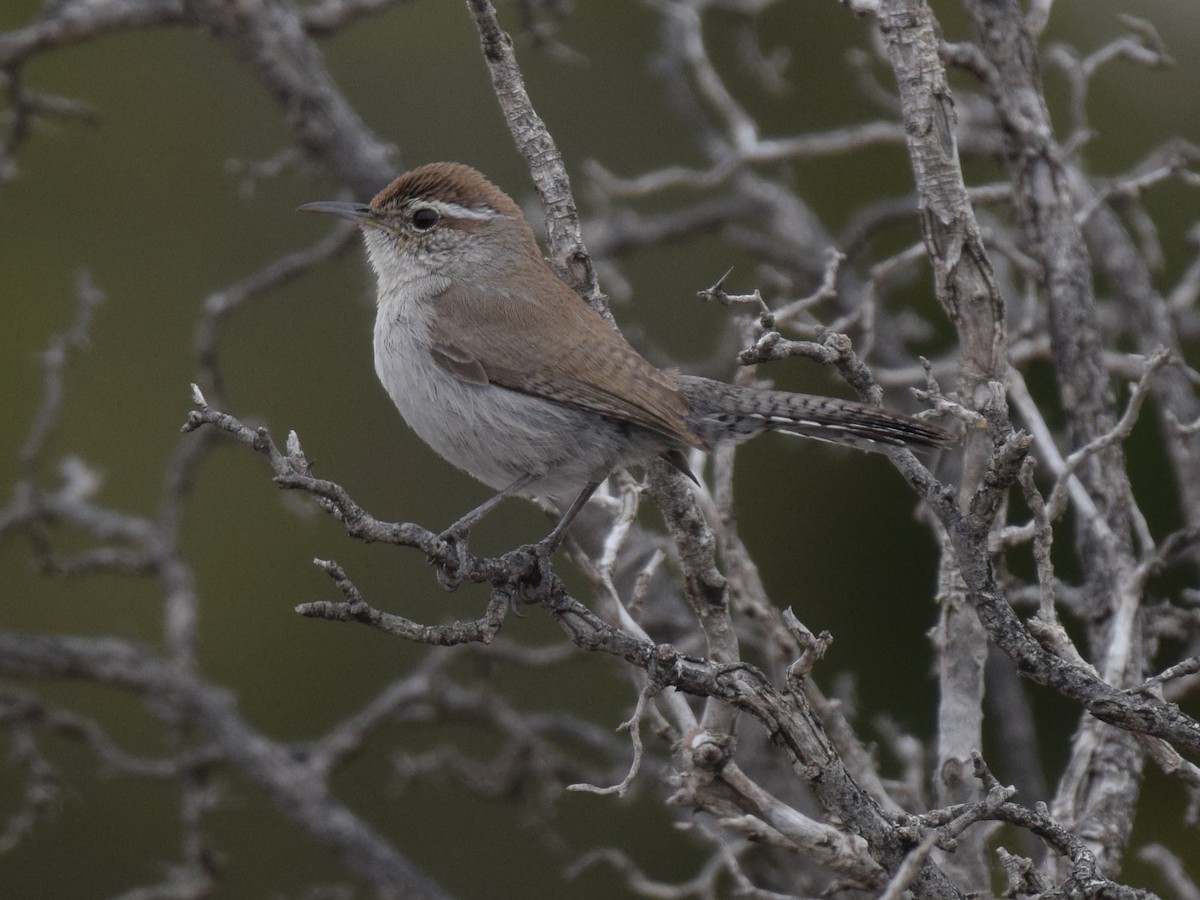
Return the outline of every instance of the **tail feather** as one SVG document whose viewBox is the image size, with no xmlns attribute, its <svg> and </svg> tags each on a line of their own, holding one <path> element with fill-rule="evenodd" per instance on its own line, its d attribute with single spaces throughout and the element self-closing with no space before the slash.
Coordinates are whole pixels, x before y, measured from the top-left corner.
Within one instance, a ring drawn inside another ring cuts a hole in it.
<svg viewBox="0 0 1200 900">
<path fill-rule="evenodd" d="M 778 431 L 862 449 L 880 451 L 892 446 L 942 447 L 952 442 L 950 433 L 937 426 L 907 415 L 890 412 L 853 401 L 797 393 L 746 388 L 705 379 L 683 376 L 680 386 L 691 407 L 687 423 L 697 435 L 710 443 L 731 439 L 744 440 L 766 431 Z"/>
</svg>

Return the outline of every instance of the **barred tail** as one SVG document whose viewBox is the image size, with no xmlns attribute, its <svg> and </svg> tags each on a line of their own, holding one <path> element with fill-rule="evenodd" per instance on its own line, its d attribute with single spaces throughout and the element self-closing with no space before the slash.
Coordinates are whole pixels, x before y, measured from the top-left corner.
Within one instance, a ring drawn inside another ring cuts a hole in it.
<svg viewBox="0 0 1200 900">
<path fill-rule="evenodd" d="M 680 386 L 691 407 L 687 423 L 697 435 L 712 444 L 727 439 L 743 440 L 773 430 L 863 449 L 880 451 L 892 446 L 940 447 L 951 443 L 951 435 L 944 429 L 907 415 L 894 413 L 853 401 L 803 394 L 741 387 L 701 378 L 682 376 Z"/>
</svg>

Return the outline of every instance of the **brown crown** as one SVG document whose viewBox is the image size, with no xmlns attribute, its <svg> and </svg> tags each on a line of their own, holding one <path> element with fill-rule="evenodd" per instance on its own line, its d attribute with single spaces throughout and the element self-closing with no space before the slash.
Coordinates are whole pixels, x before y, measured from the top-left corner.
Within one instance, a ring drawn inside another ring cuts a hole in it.
<svg viewBox="0 0 1200 900">
<path fill-rule="evenodd" d="M 371 208 L 378 212 L 414 199 L 426 199 L 452 203 L 467 207 L 489 206 L 502 214 L 519 219 L 523 218 L 520 210 L 511 198 L 475 169 L 461 163 L 439 162 L 418 167 L 400 176 L 375 196 L 371 202 Z"/>
</svg>

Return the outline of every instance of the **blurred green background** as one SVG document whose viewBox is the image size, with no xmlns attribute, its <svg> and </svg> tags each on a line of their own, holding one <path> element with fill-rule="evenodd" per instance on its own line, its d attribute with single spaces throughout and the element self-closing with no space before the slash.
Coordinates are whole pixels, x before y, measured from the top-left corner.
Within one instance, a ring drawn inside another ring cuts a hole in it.
<svg viewBox="0 0 1200 900">
<path fill-rule="evenodd" d="M 20 155 L 18 177 L 0 188 L 0 483 L 7 484 L 41 389 L 36 355 L 72 316 L 74 280 L 85 269 L 105 296 L 88 347 L 73 362 L 50 460 L 75 454 L 104 474 L 100 501 L 145 514 L 158 503 L 162 471 L 190 405 L 193 329 L 204 297 L 319 237 L 329 223 L 292 213 L 300 202 L 335 197 L 338 188 L 311 168 L 260 181 L 247 192 L 237 162 L 265 160 L 289 142 L 279 109 L 222 43 L 196 31 L 154 29 L 110 36 L 38 57 L 24 71 L 30 87 L 83 100 L 101 115 L 99 125 L 42 121 Z M 477 616 L 487 595 L 479 589 L 441 594 L 419 554 L 357 544 L 322 515 L 303 515 L 273 486 L 261 461 L 243 447 L 220 449 L 205 466 L 185 521 L 185 543 L 202 598 L 200 660 L 206 676 L 236 692 L 244 717 L 273 738 L 318 737 L 430 650 L 357 627 L 302 620 L 291 611 L 297 602 L 335 596 L 331 583 L 308 562 L 316 555 L 342 561 L 374 604 L 425 621 Z M 934 553 L 904 485 L 883 460 L 767 438 L 741 452 L 737 485 L 742 529 L 775 602 L 836 637 L 822 675 L 854 672 L 864 722 L 880 712 L 929 737 L 936 703 L 926 632 L 933 622 Z M 380 517 L 443 527 L 489 493 L 438 459 L 409 433 L 374 378 L 369 344 L 373 284 L 357 249 L 233 316 L 220 342 L 230 412 L 269 426 L 278 440 L 295 428 L 310 458 Z M 383 731 L 338 780 L 339 794 L 448 890 L 466 897 L 541 897 L 576 853 L 618 841 L 655 878 L 689 878 L 701 856 L 646 793 L 630 801 L 565 794 L 553 809 L 557 825 L 575 844 L 563 850 L 540 847 L 518 804 L 478 798 L 450 781 L 423 781 L 390 791 L 390 742 L 401 737 L 411 750 L 437 733 Z M 446 158 L 475 164 L 520 200 L 532 189 L 500 116 L 469 17 L 461 3 L 404 3 L 355 24 L 321 46 L 342 89 L 375 132 L 398 147 L 397 169 Z M 516 40 L 529 92 L 567 160 L 585 211 L 590 199 L 580 172 L 589 158 L 625 175 L 674 162 L 703 163 L 660 92 L 649 62 L 657 41 L 657 19 L 646 4 L 579 0 L 556 36 L 578 54 L 570 62 Z M 90 753 L 68 743 L 50 744 L 71 789 L 54 817 L 0 862 L 0 892 L 6 896 L 99 897 L 155 880 L 180 851 L 173 786 L 97 776 Z M 1155 23 L 1179 65 L 1159 72 L 1116 62 L 1094 79 L 1089 110 L 1097 136 L 1088 156 L 1096 174 L 1117 173 L 1169 136 L 1200 140 L 1200 5 L 1191 0 L 1058 0 L 1050 35 L 1087 53 L 1121 33 L 1116 14 L 1130 11 Z M 762 21 L 763 45 L 792 53 L 786 96 L 745 98 L 770 136 L 873 120 L 878 112 L 863 101 L 845 54 L 869 41 L 867 27 L 831 0 L 780 3 Z M 156 585 L 132 578 L 47 579 L 32 571 L 24 541 L 0 545 L 0 628 L 35 632 L 114 634 L 160 645 L 161 613 Z M 616 300 L 616 317 L 684 363 L 709 360 L 730 313 L 694 301 L 695 292 L 744 258 L 709 239 L 625 259 L 632 298 Z M 277 817 L 251 786 L 229 777 L 210 829 L 225 858 L 221 897 L 300 897 L 309 885 L 351 882 L 334 860 Z M 580 653 L 554 671 L 526 675 L 497 660 L 491 678 L 521 703 L 582 713 L 609 728 L 628 716 L 634 693 L 603 661 Z M 867 198 L 907 194 L 912 182 L 903 148 L 895 147 L 795 168 L 799 190 L 833 230 Z M 136 703 L 90 687 L 55 685 L 49 695 L 97 717 L 132 751 L 161 752 L 159 724 Z M 1151 190 L 1147 202 L 1163 229 L 1167 263 L 1159 287 L 1170 287 L 1190 255 L 1182 237 L 1199 209 L 1195 193 L 1170 183 Z M 1183 793 L 1151 768 L 1138 832 L 1200 856 L 1200 841 L 1178 832 Z M 472 548 L 492 552 L 540 535 L 546 524 L 531 507 L 512 502 L 481 527 Z M 1076 714 L 1040 692 L 1036 707 L 1063 743 L 1044 748 L 1053 779 Z M 1148 468 L 1134 479 L 1157 502 L 1146 511 L 1160 534 L 1175 525 L 1170 488 Z M 554 892 L 572 898 L 623 896 L 617 876 L 599 868 Z M 505 632 L 526 643 L 562 640 L 535 614 L 509 620 Z M 749 87 L 716 21 L 710 38 L 732 85 Z M 34 1 L 4 0 L 0 31 L 18 28 L 37 13 Z M 787 384 L 831 385 L 806 363 L 768 374 Z M 21 779 L 0 765 L 0 816 L 12 807 Z M 878 566 L 864 567 L 848 552 L 861 539 L 886 550 Z M 950 39 L 966 35 L 956 5 L 934 3 Z M 1061 123 L 1066 96 L 1061 79 L 1051 74 L 1047 89 Z M 753 290 L 754 267 L 742 264 L 729 287 Z M 518 31 L 515 6 L 500 5 L 502 24 Z M 1155 876 L 1131 861 L 1128 872 L 1157 888 Z M 76 537 L 56 533 L 62 551 L 79 548 Z M 585 710 L 573 684 L 587 684 Z"/>
</svg>

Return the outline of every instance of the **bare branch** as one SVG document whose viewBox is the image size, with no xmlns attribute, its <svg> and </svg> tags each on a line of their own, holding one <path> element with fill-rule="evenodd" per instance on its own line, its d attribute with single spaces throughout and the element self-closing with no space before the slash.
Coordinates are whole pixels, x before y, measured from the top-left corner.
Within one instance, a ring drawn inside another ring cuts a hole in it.
<svg viewBox="0 0 1200 900">
<path fill-rule="evenodd" d="M 633 752 L 633 756 L 628 773 L 618 784 L 603 788 L 584 783 L 571 784 L 567 786 L 566 790 L 604 795 L 614 794 L 618 796 L 624 796 L 637 776 L 642 764 L 644 750 L 642 741 L 640 728 L 651 693 L 649 686 L 645 686 L 639 694 L 637 703 L 631 717 L 619 725 L 617 730 L 629 732 Z"/>
<path fill-rule="evenodd" d="M 224 392 L 217 359 L 217 344 L 219 329 L 229 316 L 264 293 L 288 282 L 343 251 L 358 237 L 358 229 L 347 225 L 337 227 L 310 248 L 287 255 L 241 281 L 209 296 L 204 301 L 203 314 L 195 330 L 193 344 L 199 365 L 207 376 L 210 386 L 220 394 Z"/>
<path fill-rule="evenodd" d="M 134 644 L 113 639 L 91 639 L 0 633 L 0 673 L 13 678 L 46 677 L 88 679 L 163 703 L 149 708 L 169 717 L 182 716 L 219 749 L 224 759 L 261 788 L 278 810 L 317 840 L 339 852 L 347 867 L 368 881 L 384 897 L 446 897 L 444 893 L 387 842 L 331 796 L 323 781 L 313 778 L 305 761 L 296 757 L 289 748 L 253 731 L 238 715 L 228 695 Z"/>
<path fill-rule="evenodd" d="M 547 541 L 485 559 L 417 524 L 377 519 L 370 500 L 317 473 L 294 432 L 279 446 L 265 427 L 224 413 L 225 341 L 257 320 L 240 312 L 353 243 L 353 228 L 334 231 L 208 294 L 194 327 L 196 409 L 169 443 L 121 416 L 125 397 L 105 395 L 100 418 L 63 422 L 67 359 L 84 343 L 98 291 L 81 276 L 73 323 L 42 356 L 40 405 L 13 444 L 15 481 L 0 511 L 0 536 L 43 573 L 75 577 L 80 603 L 102 582 L 151 588 L 161 651 L 103 637 L 0 633 L 0 675 L 25 684 L 0 691 L 0 726 L 8 736 L 15 800 L 0 826 L 0 852 L 53 829 L 63 745 L 102 772 L 177 785 L 178 853 L 143 884 L 106 889 L 125 898 L 204 897 L 226 888 L 212 816 L 220 783 L 234 777 L 378 896 L 442 896 L 403 854 L 403 836 L 377 833 L 331 793 L 340 768 L 388 753 L 395 785 L 416 779 L 522 805 L 549 849 L 567 847 L 551 810 L 568 789 L 590 792 L 598 809 L 636 791 L 662 808 L 705 856 L 683 880 L 659 880 L 620 836 L 577 863 L 611 865 L 630 893 L 662 897 L 875 895 L 953 898 L 994 889 L 996 830 L 1021 843 L 997 855 L 1011 895 L 1145 897 L 1117 881 L 1147 759 L 1188 791 L 1185 825 L 1200 808 L 1200 725 L 1186 713 L 1200 677 L 1194 572 L 1200 524 L 1200 373 L 1185 360 L 1200 332 L 1200 262 L 1179 255 L 1182 228 L 1161 210 L 1198 184 L 1195 147 L 1148 132 L 1139 163 L 1102 179 L 1088 108 L 1113 62 L 1159 67 L 1173 63 L 1153 24 L 1126 17 L 1116 39 L 1094 48 L 1038 47 L 1052 14 L 1073 21 L 1050 0 L 963 0 L 974 34 L 938 25 L 926 0 L 841 0 L 868 25 L 847 63 L 874 109 L 805 133 L 786 120 L 788 77 L 808 96 L 831 84 L 796 43 L 809 33 L 776 32 L 778 0 L 653 0 L 645 14 L 660 25 L 653 77 L 642 80 L 674 111 L 672 154 L 629 172 L 645 129 L 631 129 L 623 169 L 587 162 L 597 217 L 582 222 L 558 147 L 578 146 L 581 133 L 550 136 L 526 85 L 491 1 L 469 0 L 468 9 L 501 110 L 541 197 L 554 266 L 598 310 L 606 307 L 583 235 L 612 284 L 628 284 L 666 244 L 719 240 L 732 260 L 705 259 L 677 285 L 706 283 L 736 259 L 740 294 L 725 275 L 700 296 L 741 307 L 706 365 L 741 382 L 753 383 L 756 364 L 798 355 L 831 367 L 869 403 L 899 391 L 964 424 L 965 444 L 930 458 L 893 454 L 933 538 L 940 620 L 930 635 L 938 698 L 928 735 L 856 702 L 854 683 L 876 694 L 875 675 L 846 668 L 847 634 L 822 631 L 824 608 L 807 603 L 812 579 L 835 577 L 819 556 L 796 571 L 763 568 L 739 528 L 733 444 L 688 458 L 702 480 L 694 488 L 662 463 L 601 488 L 566 543 L 575 574 L 557 572 Z M 203 671 L 209 555 L 195 529 L 226 438 L 255 451 L 278 486 L 332 516 L 351 538 L 422 553 L 443 585 L 479 584 L 426 622 L 409 603 L 418 588 L 318 559 L 333 594 L 295 607 L 303 617 L 358 623 L 401 639 L 420 661 L 337 719 L 292 745 L 262 735 Z M 234 192 L 279 175 L 325 173 L 362 200 L 393 175 L 391 157 L 330 77 L 314 40 L 360 20 L 400 22 L 399 0 L 105 0 L 61 0 L 0 38 L 0 179 L 9 178 L 50 117 L 95 123 L 91 108 L 33 83 L 62 49 L 103 35 L 167 27 L 201 30 L 244 63 L 245 84 L 274 98 L 291 138 L 259 161 L 228 164 L 228 148 L 201 165 L 235 174 Z M 1028 802 L 993 777 L 981 760 L 984 659 L 990 700 L 1000 702 L 1010 765 L 1036 771 L 1043 746 L 1019 676 L 1066 699 L 1080 717 L 1058 783 L 1015 776 Z M 563 0 L 522 0 L 509 11 L 548 66 L 608 52 L 586 40 L 578 54 L 558 41 Z M 92 707 L 76 712 L 44 692 L 61 680 L 86 682 L 87 699 L 127 696 L 148 709 L 160 732 L 133 737 Z M 136 440 L 163 465 L 149 476 L 150 499 L 114 504 L 104 472 Z M 1175 524 L 1127 458 L 1160 440 L 1183 522 Z M 1181 897 L 1198 896 L 1190 862 L 1152 845 L 1143 855 Z M 576 94 L 569 128 L 612 126 L 603 106 L 625 110 L 629 98 Z M 590 697 L 613 697 L 605 677 L 637 696 L 630 714 L 590 722 Z M 1051 122 L 1040 79 L 1048 65 L 1067 83 L 1067 121 Z M 538 690 L 509 698 L 513 669 L 537 670 Z M 913 168 L 910 186 L 886 181 L 903 145 Z M 667 534 L 652 533 L 646 494 L 663 510 Z M 777 481 L 823 477 L 807 459 Z M 86 444 L 56 461 L 59 433 Z M 877 515 L 871 502 L 824 515 Z M 879 548 L 862 545 L 854 560 L 872 566 Z M 1030 434 L 1013 431 L 1009 402 Z M 79 202 L 48 190 L 47 204 Z M 307 892 L 348 897 L 352 887 Z M 949 89 L 945 66 L 965 74 Z"/>
<path fill-rule="evenodd" d="M 490 0 L 468 0 L 468 6 L 479 32 L 484 57 L 492 77 L 493 87 L 519 151 L 527 163 L 544 208 L 551 258 L 560 275 L 595 308 L 602 312 L 607 311 L 590 258 L 584 248 L 581 229 L 565 166 L 558 150 L 544 123 L 534 109 L 515 59 L 511 39 L 499 26 L 495 9 Z"/>
<path fill-rule="evenodd" d="M 498 585 L 494 588 L 485 613 L 481 618 L 472 622 L 457 622 L 442 626 L 422 625 L 400 616 L 379 611 L 368 604 L 340 566 L 334 561 L 314 560 L 314 564 L 325 571 L 334 580 L 345 599 L 341 602 L 315 601 L 296 606 L 296 612 L 302 616 L 343 622 L 356 621 L 373 627 L 394 636 L 430 645 L 447 646 L 470 642 L 490 643 L 501 627 L 507 613 L 515 601 L 515 595 L 511 587 Z"/>
<path fill-rule="evenodd" d="M 358 196 L 370 196 L 391 178 L 393 161 L 393 148 L 383 143 L 370 131 L 337 87 L 316 48 L 305 36 L 298 11 L 293 5 L 264 0 L 235 0 L 229 3 L 212 0 L 188 0 L 188 15 L 217 31 L 245 63 L 250 66 L 281 107 L 299 147 L 319 159 Z"/>
<path fill-rule="evenodd" d="M 81 272 L 76 279 L 76 309 L 74 318 L 65 331 L 54 338 L 42 356 L 43 380 L 40 405 L 18 456 L 23 478 L 31 478 L 34 467 L 42 455 L 60 415 L 64 391 L 65 368 L 72 353 L 87 344 L 90 333 L 92 319 L 96 308 L 104 298 L 87 272 Z"/>
</svg>

